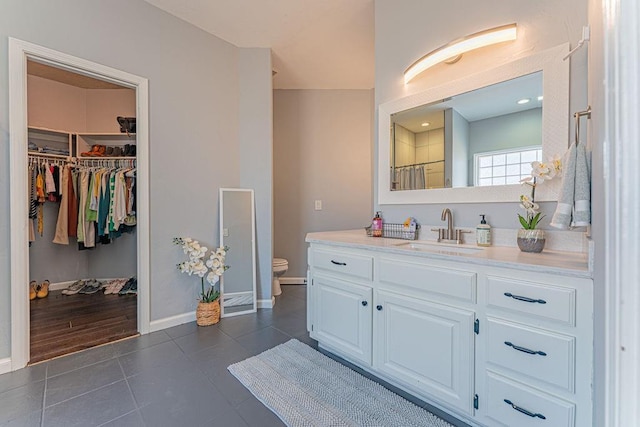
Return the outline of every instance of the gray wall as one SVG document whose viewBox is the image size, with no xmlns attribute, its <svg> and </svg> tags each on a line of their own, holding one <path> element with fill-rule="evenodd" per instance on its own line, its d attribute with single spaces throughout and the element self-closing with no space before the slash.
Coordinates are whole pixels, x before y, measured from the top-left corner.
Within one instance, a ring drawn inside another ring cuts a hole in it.
<svg viewBox="0 0 640 427">
<path fill-rule="evenodd" d="M 239 101 L 239 116 L 240 120 L 239 139 L 240 187 L 255 189 L 257 257 L 257 291 L 259 299 L 271 299 L 271 290 L 273 234 L 272 230 L 273 212 L 272 202 L 273 192 L 273 109 L 272 70 L 270 49 L 259 48 L 239 49 L 239 80 L 240 84 Z"/>
<path fill-rule="evenodd" d="M 581 29 L 587 22 L 587 0 L 569 0 L 565 1 L 547 0 L 532 2 L 521 0 L 492 0 L 481 2 L 471 2 L 464 0 L 453 0 L 445 3 L 435 4 L 421 0 L 403 0 L 400 7 L 396 0 L 375 0 L 376 25 L 375 30 L 375 106 L 396 99 L 423 91 L 428 88 L 506 63 L 516 58 L 526 56 L 568 42 L 574 45 L 581 37 Z M 465 35 L 515 21 L 519 26 L 518 41 L 465 54 L 459 62 L 451 65 L 441 64 L 434 67 L 407 85 L 403 85 L 402 72 L 419 57 L 440 46 Z M 477 223 L 477 213 L 486 213 L 492 226 L 504 228 L 519 228 L 517 219 L 518 201 L 511 203 L 485 203 L 475 204 L 470 208 L 463 205 L 446 204 L 453 210 L 456 227 L 474 227 Z M 400 221 L 410 215 L 416 217 L 419 223 L 430 224 L 438 223 L 444 205 L 391 205 L 377 206 L 377 188 L 373 190 L 376 203 L 375 210 L 383 210 L 388 221 Z M 586 108 L 586 50 L 572 57 L 571 75 L 570 111 L 577 111 Z M 541 208 L 549 214 L 555 207 L 555 203 L 543 203 Z M 571 126 L 573 119 L 568 119 L 567 126 Z M 374 145 L 377 151 L 377 131 Z M 543 224 L 543 229 L 548 223 L 548 218 Z"/>
<path fill-rule="evenodd" d="M 239 109 L 238 48 L 165 13 L 141 0 L 58 0 L 54 2 L 37 2 L 18 0 L 4 0 L 0 8 L 0 93 L 5 94 L 0 104 L 0 241 L 4 242 L 0 247 L 0 358 L 9 355 L 10 290 L 9 217 L 9 126 L 7 37 L 11 36 L 148 78 L 150 90 L 150 288 L 152 321 L 193 311 L 196 307 L 199 281 L 178 272 L 175 266 L 183 254 L 172 242 L 173 236 L 191 236 L 211 245 L 218 242 L 217 189 L 222 186 L 240 186 L 240 157 L 238 146 Z M 246 175 L 256 181 L 271 181 L 270 171 L 256 167 Z M 270 83 L 271 73 L 266 66 L 259 69 L 267 74 L 259 81 Z M 263 83 L 261 91 L 270 92 L 271 84 Z M 265 120 L 271 112 L 261 112 L 260 117 Z M 263 205 L 268 205 L 271 195 L 267 195 Z M 266 214 L 262 221 L 270 221 Z M 269 146 L 268 138 L 262 144 Z"/>
<path fill-rule="evenodd" d="M 474 171 L 473 156 L 478 153 L 538 145 L 542 145 L 542 108 L 536 108 L 521 112 L 470 122 L 470 134 L 468 160 L 469 185 L 473 185 Z"/>
<path fill-rule="evenodd" d="M 359 228 L 370 224 L 372 217 L 372 155 L 371 151 L 373 98 L 372 90 L 275 90 L 274 96 L 274 256 L 288 259 L 289 268 L 285 276 L 306 277 L 307 264 L 305 236 L 308 232 Z M 322 200 L 322 210 L 314 211 L 314 200 Z"/>
</svg>

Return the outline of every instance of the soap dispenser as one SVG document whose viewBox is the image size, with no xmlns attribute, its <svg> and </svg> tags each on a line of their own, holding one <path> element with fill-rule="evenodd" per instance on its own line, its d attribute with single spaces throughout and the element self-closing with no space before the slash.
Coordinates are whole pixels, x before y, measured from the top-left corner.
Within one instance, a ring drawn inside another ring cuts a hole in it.
<svg viewBox="0 0 640 427">
<path fill-rule="evenodd" d="M 372 226 L 371 228 L 373 237 L 382 237 L 383 235 L 383 221 L 381 216 L 381 212 L 378 211 L 372 221 Z"/>
<path fill-rule="evenodd" d="M 491 229 L 490 225 L 486 222 L 485 218 L 485 214 L 479 214 L 482 218 L 480 223 L 477 227 L 476 230 L 477 246 L 491 246 Z"/>
</svg>

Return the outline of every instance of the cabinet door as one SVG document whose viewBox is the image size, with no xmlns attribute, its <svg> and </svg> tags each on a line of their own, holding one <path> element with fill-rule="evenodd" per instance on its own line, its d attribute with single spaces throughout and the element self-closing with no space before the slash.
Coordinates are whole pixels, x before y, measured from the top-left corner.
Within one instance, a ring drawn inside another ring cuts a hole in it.
<svg viewBox="0 0 640 427">
<path fill-rule="evenodd" d="M 475 314 L 471 311 L 383 291 L 377 291 L 374 310 L 375 350 L 374 367 L 383 374 L 400 381 L 420 394 L 437 399 L 448 406 L 454 406 L 470 415 L 473 410 L 474 334 L 473 330 Z"/>
<path fill-rule="evenodd" d="M 372 351 L 371 342 L 372 320 L 371 316 L 372 296 L 372 288 L 347 281 L 334 279 L 316 275 L 313 279 L 313 285 L 315 295 L 314 320 L 312 324 L 313 337 L 322 343 L 332 347 L 346 356 L 370 365 Z"/>
</svg>

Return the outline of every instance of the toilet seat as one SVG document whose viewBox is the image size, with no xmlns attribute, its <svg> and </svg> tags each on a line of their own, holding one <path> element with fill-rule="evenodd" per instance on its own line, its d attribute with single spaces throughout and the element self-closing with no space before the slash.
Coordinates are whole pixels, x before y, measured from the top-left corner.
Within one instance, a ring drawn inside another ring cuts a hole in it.
<svg viewBox="0 0 640 427">
<path fill-rule="evenodd" d="M 288 261 L 286 259 L 278 258 L 274 258 L 273 261 L 273 267 L 280 267 L 286 265 L 288 265 Z"/>
</svg>

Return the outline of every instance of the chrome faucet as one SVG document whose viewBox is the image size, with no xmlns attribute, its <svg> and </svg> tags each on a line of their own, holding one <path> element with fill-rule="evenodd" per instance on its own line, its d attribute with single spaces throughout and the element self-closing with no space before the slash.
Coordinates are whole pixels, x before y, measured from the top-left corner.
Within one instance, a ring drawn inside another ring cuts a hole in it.
<svg viewBox="0 0 640 427">
<path fill-rule="evenodd" d="M 453 226 L 453 214 L 449 208 L 446 208 L 442 211 L 441 220 L 447 221 L 447 228 L 435 228 L 431 231 L 438 231 L 438 242 L 444 241 L 459 244 L 463 244 L 462 233 L 469 233 L 472 231 L 466 230 L 460 230 L 462 229 L 455 230 Z"/>
<path fill-rule="evenodd" d="M 445 234 L 443 238 L 446 240 L 456 240 L 454 239 L 454 235 L 453 222 L 452 213 L 449 208 L 445 208 L 442 212 L 441 219 L 443 221 L 447 220 L 447 229 L 445 230 Z"/>
</svg>

